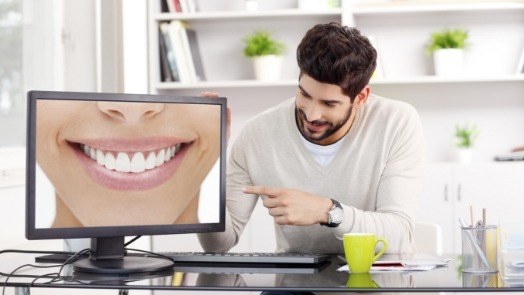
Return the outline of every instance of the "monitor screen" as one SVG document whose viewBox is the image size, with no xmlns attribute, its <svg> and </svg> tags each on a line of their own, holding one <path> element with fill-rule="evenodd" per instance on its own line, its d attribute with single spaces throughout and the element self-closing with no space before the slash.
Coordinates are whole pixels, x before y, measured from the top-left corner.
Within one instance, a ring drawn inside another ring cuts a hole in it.
<svg viewBox="0 0 524 295">
<path fill-rule="evenodd" d="M 30 91 L 28 95 L 27 204 L 27 239 L 90 238 L 223 231 L 225 222 L 225 185 L 226 98 L 184 97 L 159 95 Z"/>
</svg>

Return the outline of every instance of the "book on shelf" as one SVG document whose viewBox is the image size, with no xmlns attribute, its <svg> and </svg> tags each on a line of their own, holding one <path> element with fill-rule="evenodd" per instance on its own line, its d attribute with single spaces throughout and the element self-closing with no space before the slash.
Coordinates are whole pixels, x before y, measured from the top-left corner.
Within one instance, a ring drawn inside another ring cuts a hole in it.
<svg viewBox="0 0 524 295">
<path fill-rule="evenodd" d="M 178 72 L 178 68 L 175 57 L 171 39 L 169 35 L 167 24 L 161 24 L 159 31 L 160 33 L 159 40 L 160 52 L 161 74 L 162 72 L 161 79 L 163 81 L 169 82 L 174 81 L 172 82 L 180 81 L 179 73 Z"/>
<path fill-rule="evenodd" d="M 182 12 L 180 1 L 181 0 L 162 0 L 162 11 L 165 12 L 174 13 L 178 13 Z M 167 10 L 166 8 L 167 6 Z"/>
<path fill-rule="evenodd" d="M 523 47 L 519 57 L 517 65 L 516 74 L 524 74 L 524 47 Z"/>
<path fill-rule="evenodd" d="M 196 35 L 196 32 L 185 23 L 179 20 L 175 20 L 170 22 L 164 22 L 160 24 L 160 30 L 163 38 L 163 42 L 159 42 L 161 59 L 161 70 L 165 71 L 162 62 L 164 60 L 170 68 L 172 78 L 171 81 L 178 81 L 184 83 L 192 83 L 205 80 L 205 75 Z M 164 73 L 162 81 L 169 81 L 169 75 Z M 164 50 L 161 49 L 164 45 Z"/>
<path fill-rule="evenodd" d="M 169 82 L 173 81 L 173 79 L 169 66 L 167 59 L 167 51 L 164 39 L 160 30 L 159 28 L 159 55 L 160 53 L 159 60 L 161 69 L 160 70 L 161 77 L 161 81 Z"/>
<path fill-rule="evenodd" d="M 193 13 L 197 11 L 197 6 L 195 0 L 176 0 L 179 1 L 181 9 L 181 12 L 188 13 Z"/>
<path fill-rule="evenodd" d="M 196 78 L 197 81 L 205 81 L 206 79 L 202 61 L 196 33 L 193 29 L 186 29 L 188 40 L 189 47 L 189 51 L 191 56 L 193 66 L 194 66 Z"/>
</svg>

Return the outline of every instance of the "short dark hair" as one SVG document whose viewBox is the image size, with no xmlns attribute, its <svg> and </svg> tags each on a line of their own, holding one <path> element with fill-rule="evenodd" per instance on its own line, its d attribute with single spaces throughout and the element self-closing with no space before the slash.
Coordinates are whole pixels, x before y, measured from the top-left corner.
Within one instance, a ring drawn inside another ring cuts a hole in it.
<svg viewBox="0 0 524 295">
<path fill-rule="evenodd" d="M 344 94 L 349 96 L 352 102 L 356 96 L 368 83 L 376 67 L 377 52 L 370 42 L 369 39 L 362 35 L 358 29 L 351 27 L 343 26 L 336 22 L 332 22 L 325 24 L 319 24 L 310 29 L 303 38 L 297 49 L 297 60 L 300 71 L 300 77 L 305 73 L 320 82 L 338 85 L 342 88 Z"/>
</svg>

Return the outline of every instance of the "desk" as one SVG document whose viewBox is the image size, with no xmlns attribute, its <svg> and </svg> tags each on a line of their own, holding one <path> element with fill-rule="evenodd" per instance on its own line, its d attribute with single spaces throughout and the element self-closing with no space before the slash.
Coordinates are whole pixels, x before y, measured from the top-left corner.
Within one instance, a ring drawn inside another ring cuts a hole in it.
<svg viewBox="0 0 524 295">
<path fill-rule="evenodd" d="M 167 273 L 156 276 L 123 278 L 119 277 L 113 277 L 99 278 L 76 276 L 71 273 L 71 269 L 65 269 L 64 275 L 71 280 L 49 283 L 49 278 L 36 280 L 31 288 L 61 288 L 155 290 L 217 290 L 226 291 L 293 290 L 341 292 L 353 291 L 358 292 L 408 292 L 412 291 L 423 292 L 491 292 L 495 291 L 524 292 L 524 284 L 513 286 L 505 284 L 500 278 L 499 274 L 485 275 L 477 275 L 465 274 L 459 271 L 460 260 L 454 255 L 445 255 L 453 259 L 449 266 L 428 271 L 412 272 L 397 272 L 370 274 L 370 278 L 362 277 L 352 281 L 353 287 L 349 288 L 345 286 L 351 276 L 345 272 L 337 272 L 340 261 L 336 256 L 332 257 L 331 261 L 318 268 L 307 268 L 299 269 L 283 268 L 272 273 L 271 269 L 259 269 L 254 273 L 246 273 L 234 268 L 175 266 L 174 273 Z M 1 254 L 0 259 L 0 271 L 9 273 L 18 266 L 35 261 L 33 256 L 26 254 Z M 7 287 L 14 287 L 23 292 L 30 285 L 34 278 L 17 278 L 8 279 Z M 39 275 L 52 272 L 57 270 L 27 268 L 16 274 L 35 274 Z M 5 276 L 0 279 L 5 282 Z"/>
</svg>

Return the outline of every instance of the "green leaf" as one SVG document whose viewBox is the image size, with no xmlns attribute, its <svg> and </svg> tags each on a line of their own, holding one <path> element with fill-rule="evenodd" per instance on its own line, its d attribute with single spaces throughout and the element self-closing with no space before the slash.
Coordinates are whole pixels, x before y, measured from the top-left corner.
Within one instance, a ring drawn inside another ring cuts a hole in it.
<svg viewBox="0 0 524 295">
<path fill-rule="evenodd" d="M 245 46 L 244 51 L 244 55 L 248 57 L 252 57 L 266 55 L 282 55 L 285 51 L 285 44 L 278 41 L 272 38 L 270 33 L 263 30 L 259 30 L 250 35 L 246 36 L 244 40 Z"/>
<path fill-rule="evenodd" d="M 455 136 L 457 140 L 456 145 L 459 147 L 465 148 L 469 148 L 473 146 L 474 140 L 477 136 L 478 135 L 478 131 L 475 125 L 467 125 L 467 124 L 462 126 L 456 125 L 455 126 Z"/>
<path fill-rule="evenodd" d="M 446 29 L 444 30 L 438 31 L 431 34 L 429 43 L 426 48 L 428 53 L 432 54 L 435 50 L 442 49 L 452 48 L 465 49 L 470 45 L 465 41 L 468 39 L 469 35 L 468 31 L 460 29 Z"/>
</svg>

